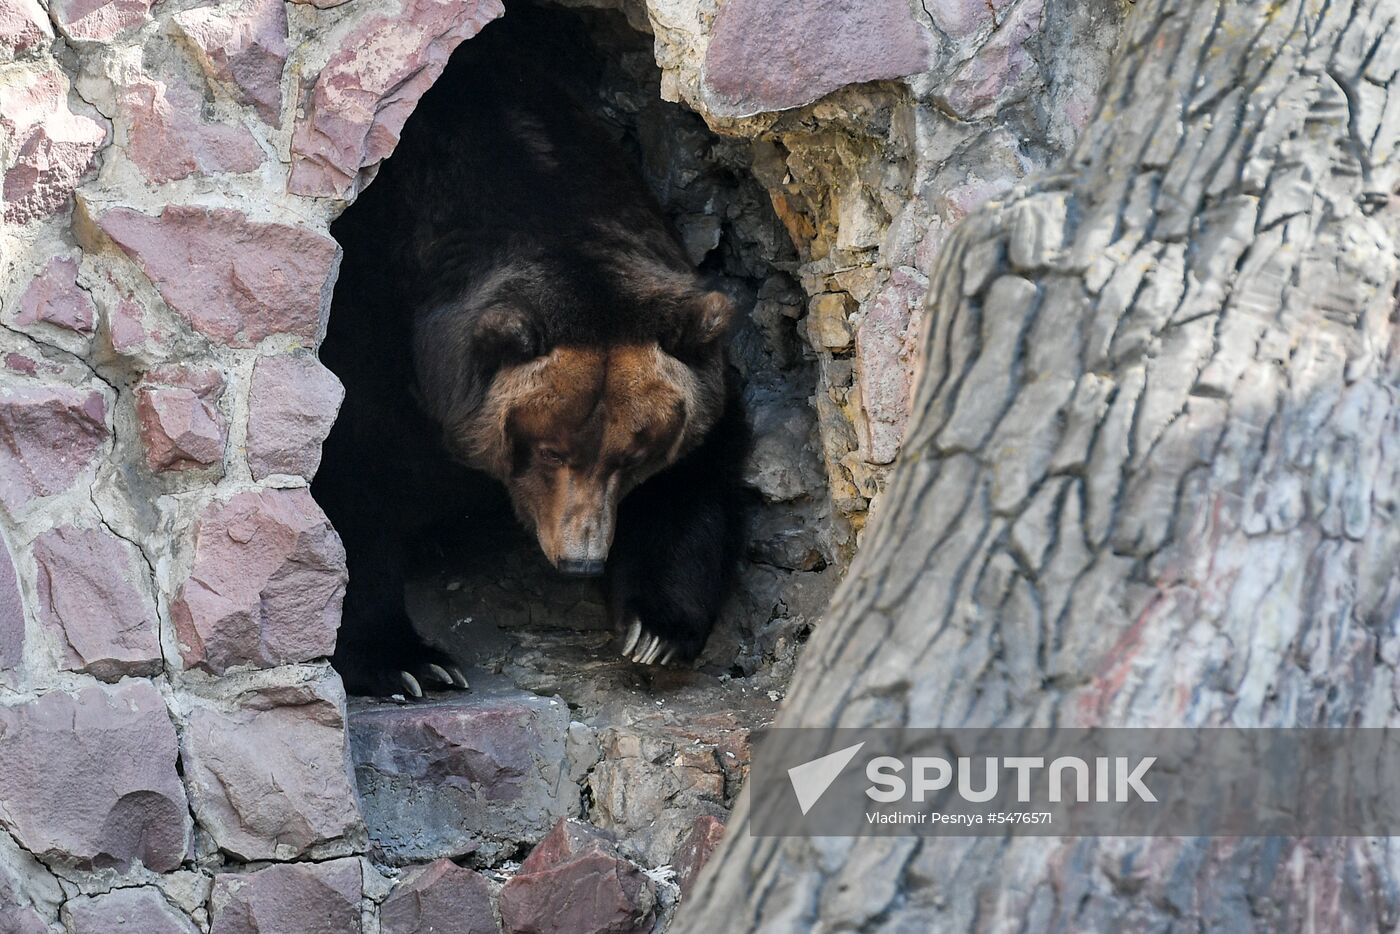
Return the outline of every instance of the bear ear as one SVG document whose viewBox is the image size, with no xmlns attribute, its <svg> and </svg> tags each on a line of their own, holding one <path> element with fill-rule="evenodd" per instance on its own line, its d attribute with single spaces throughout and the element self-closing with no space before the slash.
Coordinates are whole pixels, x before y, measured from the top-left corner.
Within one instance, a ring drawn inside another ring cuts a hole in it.
<svg viewBox="0 0 1400 934">
<path fill-rule="evenodd" d="M 540 335 L 526 309 L 514 304 L 494 304 L 480 311 L 472 325 L 473 356 L 493 370 L 502 365 L 524 362 L 542 354 Z"/>
<path fill-rule="evenodd" d="M 684 301 L 679 308 L 679 319 L 675 324 L 669 340 L 663 342 L 664 348 L 674 356 L 685 356 L 697 354 L 709 348 L 726 336 L 734 320 L 736 309 L 733 301 L 724 292 L 712 290 L 697 295 Z"/>
<path fill-rule="evenodd" d="M 419 389 L 428 412 L 444 424 L 450 424 L 478 409 L 494 376 L 502 366 L 522 363 L 541 354 L 541 337 L 530 316 L 528 309 L 508 304 L 493 304 L 470 315 L 450 303 L 421 318 L 415 328 L 415 364 Z"/>
</svg>

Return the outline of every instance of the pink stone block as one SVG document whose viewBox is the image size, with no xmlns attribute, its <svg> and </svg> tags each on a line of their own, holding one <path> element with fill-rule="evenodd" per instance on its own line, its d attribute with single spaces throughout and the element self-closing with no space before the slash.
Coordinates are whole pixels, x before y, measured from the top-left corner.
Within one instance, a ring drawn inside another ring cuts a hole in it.
<svg viewBox="0 0 1400 934">
<path fill-rule="evenodd" d="M 142 886 L 133 888 L 120 888 L 104 894 L 71 898 L 64 904 L 62 915 L 67 929 L 74 934 L 197 934 L 197 930 L 190 919 L 175 909 L 154 886 Z"/>
<path fill-rule="evenodd" d="M 655 895 L 653 884 L 638 868 L 620 856 L 610 836 L 588 824 L 562 819 L 545 839 L 541 841 L 522 864 L 519 873 L 506 883 L 500 895 L 500 913 L 506 934 L 527 934 L 545 931 L 649 931 L 654 915 Z"/>
<path fill-rule="evenodd" d="M 157 369 L 145 375 L 135 389 L 137 417 L 148 468 L 156 472 L 195 469 L 221 463 L 227 436 L 227 424 L 218 404 L 224 390 L 223 376 L 217 369 L 174 366 Z"/>
<path fill-rule="evenodd" d="M 225 420 L 214 404 L 188 389 L 176 387 L 147 387 L 137 388 L 137 405 L 138 421 L 145 449 L 147 468 L 157 472 L 193 469 L 214 465 L 221 461 L 226 438 Z"/>
<path fill-rule="evenodd" d="M 106 405 L 101 393 L 65 386 L 26 383 L 0 389 L 0 502 L 13 512 L 26 505 L 34 498 L 52 495 L 68 489 L 94 462 L 103 449 L 109 436 L 106 424 Z"/>
<path fill-rule="evenodd" d="M 1028 0 L 1015 9 L 970 60 L 963 65 L 955 75 L 945 97 L 945 103 L 954 114 L 965 120 L 977 119 L 992 113 L 1025 72 L 1034 66 L 1034 59 L 1026 47 L 1027 42 L 1040 31 L 1043 15 L 1043 0 Z"/>
<path fill-rule="evenodd" d="M 18 303 L 19 312 L 15 318 L 15 324 L 26 325 L 41 322 L 81 334 L 90 334 L 94 331 L 96 308 L 88 293 L 76 284 L 77 262 L 70 257 L 55 257 L 49 261 L 42 271 L 29 285 Z"/>
<path fill-rule="evenodd" d="M 361 168 L 378 163 L 392 153 L 405 122 L 420 97 L 440 75 L 453 49 L 504 12 L 501 0 L 404 0 L 402 12 L 373 16 L 351 30 L 323 68 L 301 103 L 303 113 L 296 125 L 291 145 L 292 171 L 288 189 L 295 194 L 343 197 L 352 195 Z"/>
<path fill-rule="evenodd" d="M 911 272 L 899 268 L 869 305 L 857 331 L 856 376 L 861 390 L 862 420 L 861 454 L 867 462 L 878 464 L 891 464 L 899 451 L 908 417 L 909 396 L 914 364 L 907 345 L 908 330 L 927 289 L 927 283 Z"/>
<path fill-rule="evenodd" d="M 100 528 L 83 529 L 64 525 L 39 535 L 32 546 L 37 567 L 38 617 L 58 638 L 64 652 L 63 669 L 87 672 L 105 680 L 115 680 L 125 675 L 150 675 L 161 671 L 162 659 L 157 633 L 158 621 L 157 608 L 148 588 L 134 582 L 148 579 L 149 571 L 137 547 Z"/>
<path fill-rule="evenodd" d="M 806 0 L 729 0 L 719 8 L 705 60 L 704 83 L 716 99 L 718 113 L 737 116 L 804 106 L 848 84 L 896 78 L 921 72 L 928 67 L 929 45 L 927 32 L 915 19 L 907 0 L 827 0 L 817 3 Z"/>
<path fill-rule="evenodd" d="M 121 296 L 111 305 L 108 314 L 108 324 L 109 334 L 113 349 L 120 354 L 133 353 L 145 347 L 152 336 L 146 327 L 143 310 L 138 302 L 128 296 Z"/>
<path fill-rule="evenodd" d="M 22 662 L 25 639 L 25 625 L 24 602 L 19 587 L 12 554 L 7 544 L 0 539 L 0 671 L 14 670 Z"/>
<path fill-rule="evenodd" d="M 994 20 L 993 4 L 987 0 L 930 0 L 924 3 L 924 7 L 937 27 L 952 39 L 966 39 L 991 26 Z M 1001 0 L 998 6 L 1004 5 L 1005 0 Z"/>
<path fill-rule="evenodd" d="M 288 354 L 260 358 L 255 366 L 250 394 L 247 445 L 249 462 L 254 478 L 260 480 L 272 474 L 289 474 L 312 478 L 321 460 L 321 446 L 331 428 L 344 396 L 344 389 L 338 379 L 311 354 Z"/>
<path fill-rule="evenodd" d="M 52 39 L 54 34 L 47 15 L 37 0 L 0 0 L 0 53 L 16 56 L 39 47 Z"/>
<path fill-rule="evenodd" d="M 720 844 L 725 832 L 725 821 L 710 815 L 703 815 L 696 819 L 690 831 L 681 842 L 671 861 L 676 873 L 676 881 L 683 896 L 688 893 L 704 867 Z"/>
<path fill-rule="evenodd" d="M 500 929 L 494 917 L 491 901 L 491 886 L 480 873 L 459 866 L 448 859 L 440 859 L 419 870 L 397 886 L 380 909 L 381 934 L 419 934 L 424 931 L 439 934 L 498 934 Z"/>
<path fill-rule="evenodd" d="M 176 734 L 159 691 L 147 680 L 129 680 L 117 685 L 90 686 L 73 693 L 54 690 L 26 703 L 0 707 L 0 801 L 6 802 L 0 822 L 16 841 L 40 859 L 66 859 L 86 868 L 118 868 L 139 862 L 154 872 L 167 872 L 178 868 L 189 851 L 190 820 L 184 787 L 176 770 Z"/>
<path fill-rule="evenodd" d="M 234 3 L 215 3 L 175 13 L 173 19 L 178 28 L 198 51 L 200 63 L 208 77 L 235 87 L 241 99 L 252 106 L 266 124 L 278 125 L 282 99 L 282 75 L 288 52 L 287 40 L 288 22 L 283 0 L 243 0 Z"/>
<path fill-rule="evenodd" d="M 117 100 L 127 122 L 126 154 L 149 181 L 160 183 L 185 178 L 195 174 L 244 173 L 255 170 L 264 162 L 264 154 L 249 131 L 243 127 L 207 121 L 201 117 L 203 102 L 197 92 L 176 80 L 168 82 L 138 77 L 119 89 Z"/>
<path fill-rule="evenodd" d="M 0 127 L 12 138 L 15 156 L 3 170 L 4 219 L 12 223 L 25 223 L 54 214 L 66 205 L 73 191 L 88 172 L 107 137 L 106 127 L 95 119 L 73 112 L 68 105 L 67 82 L 55 64 L 44 69 L 20 71 L 11 82 L 0 83 Z"/>
<path fill-rule="evenodd" d="M 306 227 L 253 221 L 234 209 L 169 205 L 156 217 L 126 208 L 113 208 L 101 216 L 98 225 L 140 265 L 167 304 L 201 334 L 235 347 L 248 347 L 273 334 L 290 334 L 312 345 L 322 334 L 340 254 L 339 246 L 326 234 Z"/>
<path fill-rule="evenodd" d="M 196 524 L 193 567 L 170 608 L 185 664 L 220 673 L 234 665 L 276 666 L 328 656 L 334 648 L 347 577 L 344 549 L 336 532 L 306 489 L 249 491 L 208 507 Z"/>
<path fill-rule="evenodd" d="M 52 0 L 50 10 L 60 31 L 71 40 L 105 42 L 124 32 L 138 28 L 151 20 L 149 12 L 154 0 Z"/>
<path fill-rule="evenodd" d="M 361 930 L 360 906 L 362 887 L 362 869 L 358 859 L 346 858 L 317 863 L 296 863 L 270 866 L 252 873 L 226 873 L 216 875 L 211 898 L 212 912 L 211 934 L 355 934 Z"/>
<path fill-rule="evenodd" d="M 198 821 L 218 846 L 242 860 L 298 858 L 312 848 L 342 841 L 362 845 L 364 829 L 357 806 L 346 746 L 343 690 L 337 677 L 331 676 L 317 682 L 245 692 L 230 706 L 200 706 L 190 711 L 183 737 L 185 772 Z M 255 929 L 268 932 L 343 931 L 349 929 L 293 926 Z M 215 896 L 215 930 L 220 930 L 219 897 Z"/>
</svg>

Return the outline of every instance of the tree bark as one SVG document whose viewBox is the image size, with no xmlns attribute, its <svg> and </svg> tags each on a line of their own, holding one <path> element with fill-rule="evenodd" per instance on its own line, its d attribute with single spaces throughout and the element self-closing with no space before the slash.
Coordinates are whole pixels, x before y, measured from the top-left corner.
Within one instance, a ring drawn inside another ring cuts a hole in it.
<svg viewBox="0 0 1400 934">
<path fill-rule="evenodd" d="M 1397 344 L 1400 5 L 1393 0 L 1138 0 L 1095 117 L 1063 174 L 1044 179 L 967 218 L 944 247 L 928 302 L 922 373 L 902 459 L 863 548 L 802 660 L 778 726 L 1397 726 L 1400 653 L 1400 416 Z M 1338 930 L 1392 928 L 1400 917 L 1400 847 L 1393 839 L 975 838 L 780 839 L 748 837 L 744 795 L 726 840 L 681 910 L 675 931 L 883 931 L 1209 927 Z"/>
</svg>

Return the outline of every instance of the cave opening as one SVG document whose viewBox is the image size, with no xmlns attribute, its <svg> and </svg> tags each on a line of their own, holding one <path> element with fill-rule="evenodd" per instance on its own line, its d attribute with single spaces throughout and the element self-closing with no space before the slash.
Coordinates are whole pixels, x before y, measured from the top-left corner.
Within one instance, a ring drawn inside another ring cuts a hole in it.
<svg viewBox="0 0 1400 934">
<path fill-rule="evenodd" d="M 412 288 L 389 273 L 403 232 L 391 185 L 373 180 L 331 228 L 345 251 L 321 358 L 343 381 L 348 392 L 313 490 L 346 541 L 352 588 L 403 588 L 414 629 L 465 672 L 475 686 L 500 684 L 563 697 L 582 716 L 606 709 L 617 697 L 641 691 L 721 709 L 733 694 L 775 699 L 790 674 L 798 648 L 815 623 L 837 579 L 839 561 L 827 528 L 831 512 L 812 397 L 817 387 L 816 362 L 796 326 L 807 301 L 793 276 L 799 260 L 763 188 L 750 173 L 750 143 L 715 135 L 693 111 L 662 100 L 651 38 L 618 13 L 521 2 L 463 46 L 408 120 L 396 153 L 379 168 L 378 180 L 405 174 L 409 159 L 452 159 L 452 152 L 426 138 L 434 129 L 421 115 L 443 102 L 480 92 L 479 76 L 547 62 L 547 83 L 494 84 L 491 94 L 563 94 L 601 127 L 641 174 L 691 263 L 736 302 L 737 316 L 728 347 L 729 364 L 739 377 L 751 444 L 742 474 L 751 499 L 737 577 L 703 654 L 684 667 L 639 666 L 623 658 L 598 580 L 565 577 L 549 564 L 534 533 L 518 522 L 500 483 L 462 469 L 461 494 L 427 504 L 437 517 L 426 534 L 414 535 L 403 581 L 384 573 L 374 521 L 388 502 L 422 510 L 420 488 L 442 489 L 442 459 L 422 456 L 422 445 L 439 445 L 441 432 L 425 413 L 412 377 L 411 334 L 395 311 Z"/>
</svg>

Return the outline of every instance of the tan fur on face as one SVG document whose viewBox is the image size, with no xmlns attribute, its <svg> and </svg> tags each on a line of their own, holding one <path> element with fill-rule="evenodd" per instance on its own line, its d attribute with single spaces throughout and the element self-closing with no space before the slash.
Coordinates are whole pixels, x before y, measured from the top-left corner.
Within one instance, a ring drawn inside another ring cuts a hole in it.
<svg viewBox="0 0 1400 934">
<path fill-rule="evenodd" d="M 602 560 L 610 547 L 618 502 L 636 485 L 678 459 L 707 432 L 718 416 L 718 405 L 705 394 L 695 373 L 654 344 L 596 348 L 560 347 L 536 360 L 503 369 L 494 379 L 482 410 L 450 437 L 463 460 L 496 476 L 509 487 L 518 515 L 534 527 L 546 556 L 556 563 L 562 560 Z M 563 463 L 548 462 L 556 455 Z"/>
</svg>

